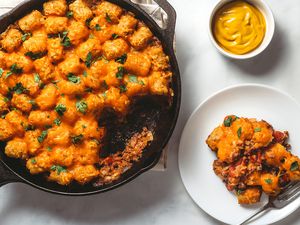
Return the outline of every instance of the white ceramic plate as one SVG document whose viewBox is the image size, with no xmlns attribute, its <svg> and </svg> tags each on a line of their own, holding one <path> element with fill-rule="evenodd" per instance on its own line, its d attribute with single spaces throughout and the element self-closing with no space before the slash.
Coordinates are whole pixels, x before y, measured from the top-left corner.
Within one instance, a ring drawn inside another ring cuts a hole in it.
<svg viewBox="0 0 300 225">
<path fill-rule="evenodd" d="M 181 138 L 179 152 L 179 164 L 180 174 L 187 191 L 195 202 L 206 212 L 213 217 L 223 222 L 230 224 L 238 224 L 255 212 L 266 202 L 267 198 L 264 196 L 261 203 L 251 207 L 244 207 L 239 205 L 235 196 L 227 190 L 221 179 L 216 176 L 212 168 L 212 163 L 216 159 L 216 155 L 207 146 L 205 142 L 206 138 L 215 127 L 222 123 L 224 116 L 232 114 L 242 117 L 249 117 L 266 120 L 276 129 L 281 131 L 288 130 L 290 134 L 289 142 L 292 146 L 292 152 L 299 156 L 300 154 L 300 122 L 299 118 L 300 112 L 300 106 L 293 98 L 282 92 L 271 87 L 253 84 L 246 84 L 244 85 L 234 86 L 223 90 L 210 97 L 199 106 L 192 114 L 185 127 Z M 271 224 L 284 218 L 297 209 L 300 205 L 300 198 L 299 198 L 281 210 L 273 210 L 268 212 L 251 223 L 259 225 L 266 224 Z"/>
</svg>

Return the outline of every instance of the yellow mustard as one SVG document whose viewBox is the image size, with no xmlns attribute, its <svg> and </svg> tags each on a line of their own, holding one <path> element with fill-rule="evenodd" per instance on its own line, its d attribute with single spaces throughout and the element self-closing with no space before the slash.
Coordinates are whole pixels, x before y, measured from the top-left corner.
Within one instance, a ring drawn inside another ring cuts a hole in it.
<svg viewBox="0 0 300 225">
<path fill-rule="evenodd" d="M 238 0 L 240 1 L 233 1 L 226 4 L 217 11 L 214 17 L 213 24 L 212 26 L 215 39 L 220 46 L 225 50 L 231 53 L 240 55 L 245 54 L 254 50 L 261 44 L 264 38 L 266 30 L 266 24 L 265 19 L 262 13 L 254 6 L 244 1 Z"/>
</svg>

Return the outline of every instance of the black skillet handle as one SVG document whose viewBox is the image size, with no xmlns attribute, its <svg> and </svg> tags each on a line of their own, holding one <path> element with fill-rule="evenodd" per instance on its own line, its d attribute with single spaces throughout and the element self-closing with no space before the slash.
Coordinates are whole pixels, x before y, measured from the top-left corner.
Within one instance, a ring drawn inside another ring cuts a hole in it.
<svg viewBox="0 0 300 225">
<path fill-rule="evenodd" d="M 163 29 L 164 36 L 168 39 L 167 43 L 170 44 L 170 47 L 174 48 L 175 31 L 176 23 L 176 19 L 177 17 L 175 9 L 172 6 L 167 0 L 154 0 L 166 13 L 168 17 L 168 20 L 166 29 Z"/>
<path fill-rule="evenodd" d="M 6 184 L 16 182 L 21 182 L 20 178 L 18 177 L 12 172 L 0 161 L 0 187 Z"/>
</svg>

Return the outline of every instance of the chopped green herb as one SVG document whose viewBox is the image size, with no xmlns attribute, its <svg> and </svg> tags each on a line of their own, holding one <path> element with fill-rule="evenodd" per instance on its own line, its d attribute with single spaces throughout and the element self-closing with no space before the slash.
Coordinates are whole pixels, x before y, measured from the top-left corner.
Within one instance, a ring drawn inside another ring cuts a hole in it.
<svg viewBox="0 0 300 225">
<path fill-rule="evenodd" d="M 23 130 L 28 131 L 36 129 L 35 128 L 33 125 L 29 124 L 23 128 L 25 129 Z"/>
<path fill-rule="evenodd" d="M 111 23 L 112 22 L 111 18 L 108 13 L 106 13 L 106 17 L 105 18 L 107 22 Z"/>
<path fill-rule="evenodd" d="M 230 127 L 232 122 L 232 117 L 227 117 L 224 121 L 224 126 L 226 127 Z"/>
<path fill-rule="evenodd" d="M 82 125 L 83 130 L 84 129 L 88 127 L 86 125 Z"/>
<path fill-rule="evenodd" d="M 85 88 L 85 92 L 89 93 L 93 91 L 94 90 L 90 87 L 86 87 L 88 88 Z"/>
<path fill-rule="evenodd" d="M 88 18 L 85 22 L 86 26 L 89 27 L 90 27 L 90 25 L 92 18 Z"/>
<path fill-rule="evenodd" d="M 116 77 L 119 79 L 123 79 L 124 73 L 124 67 L 118 67 L 118 72 L 116 73 Z"/>
<path fill-rule="evenodd" d="M 101 29 L 100 25 L 98 24 L 95 25 L 95 30 L 98 31 L 102 30 Z"/>
<path fill-rule="evenodd" d="M 36 164 L 37 162 L 35 158 L 32 158 L 31 161 L 32 164 Z"/>
<path fill-rule="evenodd" d="M 119 63 L 124 64 L 126 62 L 127 58 L 127 54 L 123 54 L 122 56 L 118 57 L 115 61 Z"/>
<path fill-rule="evenodd" d="M 59 176 L 61 174 L 59 173 L 66 172 L 67 171 L 65 167 L 58 165 L 55 165 L 51 166 L 50 170 L 55 171 L 56 171 Z"/>
<path fill-rule="evenodd" d="M 38 142 L 41 143 L 44 141 L 47 136 L 48 132 L 49 131 L 46 130 L 42 131 L 41 135 L 38 137 Z"/>
<path fill-rule="evenodd" d="M 244 193 L 244 190 L 239 190 L 241 189 L 237 190 L 237 195 L 240 195 Z"/>
<path fill-rule="evenodd" d="M 8 71 L 5 77 L 5 79 L 6 79 L 13 74 L 10 70 L 9 73 Z"/>
<path fill-rule="evenodd" d="M 88 106 L 86 102 L 84 101 L 79 101 L 77 102 L 76 103 L 76 107 L 77 111 L 81 112 L 81 113 L 85 114 L 88 108 Z"/>
<path fill-rule="evenodd" d="M 33 61 L 34 60 L 41 58 L 46 55 L 46 52 L 42 52 L 34 53 L 30 51 L 28 52 L 26 52 L 25 55 L 26 56 L 30 57 Z"/>
<path fill-rule="evenodd" d="M 61 122 L 62 121 L 58 118 L 57 117 L 54 121 L 54 125 L 55 124 L 58 126 L 60 126 Z"/>
<path fill-rule="evenodd" d="M 8 101 L 9 103 L 9 100 L 6 96 L 5 98 L 4 96 L 3 101 L 7 103 Z"/>
<path fill-rule="evenodd" d="M 32 100 L 29 100 L 29 103 L 32 105 L 36 105 L 36 103 L 34 99 L 30 99 Z"/>
<path fill-rule="evenodd" d="M 259 127 L 258 127 L 254 129 L 255 134 L 257 132 L 261 132 L 261 128 Z"/>
<path fill-rule="evenodd" d="M 58 104 L 55 108 L 55 111 L 59 114 L 57 115 L 63 116 L 64 112 L 67 110 L 66 106 L 62 104 Z"/>
<path fill-rule="evenodd" d="M 76 76 L 72 73 L 69 73 L 67 76 L 68 80 L 73 83 L 75 84 L 79 84 L 80 82 L 80 77 Z"/>
<path fill-rule="evenodd" d="M 13 91 L 17 94 L 21 94 L 28 91 L 27 90 L 25 87 L 23 87 L 22 83 L 18 83 L 14 86 L 16 87 L 13 87 L 12 91 Z"/>
<path fill-rule="evenodd" d="M 34 73 L 34 79 L 35 83 L 40 83 L 41 80 L 39 74 L 38 73 Z"/>
<path fill-rule="evenodd" d="M 84 71 L 83 74 L 84 77 L 87 77 L 88 75 L 87 71 Z"/>
<path fill-rule="evenodd" d="M 47 148 L 47 151 L 51 152 L 52 150 L 52 149 L 49 145 Z"/>
<path fill-rule="evenodd" d="M 268 184 L 272 184 L 272 179 L 268 178 L 269 179 L 265 179 L 265 182 Z"/>
<path fill-rule="evenodd" d="M 69 19 L 73 17 L 73 12 L 72 11 L 68 11 L 66 14 L 66 17 L 69 18 Z"/>
<path fill-rule="evenodd" d="M 120 36 L 117 34 L 113 33 L 112 36 L 113 39 L 116 39 Z"/>
<path fill-rule="evenodd" d="M 0 79 L 2 76 L 4 71 L 1 67 L 0 70 Z"/>
<path fill-rule="evenodd" d="M 294 171 L 299 170 L 299 165 L 297 161 L 296 161 L 292 163 L 290 167 L 290 171 Z"/>
<path fill-rule="evenodd" d="M 89 39 L 93 39 L 95 37 L 92 33 L 89 35 Z"/>
<path fill-rule="evenodd" d="M 75 136 L 71 137 L 72 141 L 73 144 L 77 144 L 81 142 L 83 140 L 84 136 L 82 134 Z"/>
<path fill-rule="evenodd" d="M 68 36 L 66 35 L 68 35 L 68 31 L 64 31 L 61 36 L 61 34 L 59 34 L 59 36 L 61 40 L 61 45 L 65 47 L 69 47 L 71 46 L 71 42 Z"/>
<path fill-rule="evenodd" d="M 241 127 L 237 130 L 237 134 L 240 139 L 242 132 L 242 128 Z"/>
<path fill-rule="evenodd" d="M 21 39 L 24 43 L 27 39 L 27 38 L 32 36 L 32 34 L 30 33 L 26 33 L 22 35 Z"/>
<path fill-rule="evenodd" d="M 88 68 L 90 67 L 92 63 L 92 57 L 93 59 L 92 54 L 90 51 L 87 55 L 86 59 L 85 64 Z"/>
<path fill-rule="evenodd" d="M 133 75 L 129 75 L 128 78 L 129 78 L 129 82 L 134 83 L 138 83 L 138 81 L 137 77 Z"/>
<path fill-rule="evenodd" d="M 10 68 L 10 71 L 15 74 L 19 74 L 23 72 L 23 70 L 20 66 L 19 68 L 15 62 Z"/>
<path fill-rule="evenodd" d="M 120 88 L 120 93 L 123 93 L 127 91 L 127 89 L 126 85 L 122 85 L 118 88 Z"/>
</svg>

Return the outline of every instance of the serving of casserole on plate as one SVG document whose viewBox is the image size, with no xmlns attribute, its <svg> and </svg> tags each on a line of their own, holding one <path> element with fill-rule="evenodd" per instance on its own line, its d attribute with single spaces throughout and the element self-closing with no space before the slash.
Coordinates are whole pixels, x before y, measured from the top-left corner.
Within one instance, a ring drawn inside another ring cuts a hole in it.
<svg viewBox="0 0 300 225">
<path fill-rule="evenodd" d="M 126 116 L 135 109 L 135 104 L 141 96 L 166 99 L 162 104 L 168 107 L 174 95 L 171 86 L 172 74 L 168 57 L 164 52 L 161 42 L 156 38 L 146 24 L 135 17 L 135 15 L 108 1 L 90 1 L 76 0 L 68 3 L 64 0 L 51 0 L 44 3 L 42 11 L 34 10 L 10 26 L 1 34 L 0 69 L 0 140 L 6 142 L 5 153 L 9 157 L 23 159 L 31 174 L 44 173 L 49 181 L 53 181 L 66 186 L 74 180 L 82 185 L 98 178 L 98 184 L 110 183 L 116 180 L 142 157 L 143 151 L 153 139 L 153 131 L 146 127 L 133 134 L 125 140 L 126 144 L 122 150 L 117 144 L 110 151 L 114 154 L 105 154 L 106 137 L 110 135 L 110 121 L 119 121 L 126 124 Z"/>
</svg>

